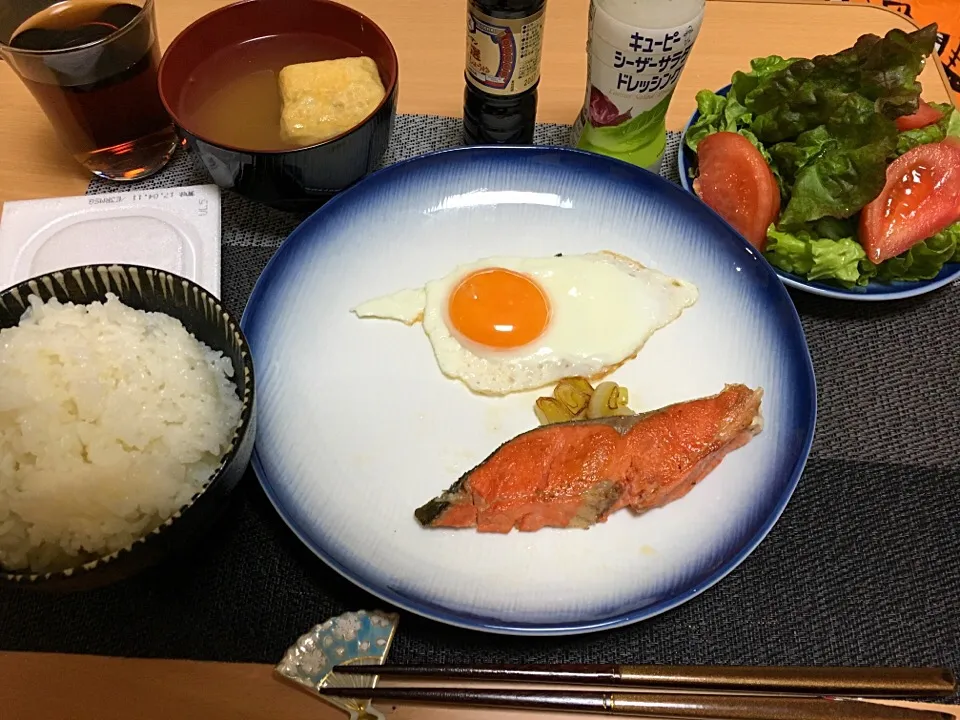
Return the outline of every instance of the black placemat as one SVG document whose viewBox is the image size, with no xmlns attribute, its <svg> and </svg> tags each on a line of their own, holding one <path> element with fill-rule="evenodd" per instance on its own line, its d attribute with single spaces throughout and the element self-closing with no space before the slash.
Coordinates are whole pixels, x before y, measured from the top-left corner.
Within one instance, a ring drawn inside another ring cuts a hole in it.
<svg viewBox="0 0 960 720">
<path fill-rule="evenodd" d="M 392 657 L 396 660 L 551 662 L 555 661 L 786 664 L 943 664 L 960 670 L 960 502 L 956 482 L 960 467 L 960 360 L 956 338 L 960 291 L 955 285 L 921 298 L 888 304 L 841 302 L 795 293 L 816 368 L 820 408 L 816 441 L 806 472 L 782 518 L 762 545 L 735 571 L 715 587 L 671 612 L 623 629 L 569 638 L 515 638 L 474 633 L 434 623 L 404 612 Z M 0 590 L 0 649 L 276 663 L 290 643 L 315 623 L 345 610 L 386 606 L 336 575 L 300 544 L 275 513 L 249 472 L 228 513 L 189 558 L 154 569 L 120 585 L 66 597 Z M 257 206 L 224 192 L 222 282 L 224 303 L 239 314 L 260 271 L 301 217 Z M 446 117 L 402 116 L 387 162 L 459 143 L 459 123 Z M 165 171 L 140 187 L 161 187 L 207 181 L 185 152 Z M 567 128 L 543 125 L 536 136 L 539 143 L 566 144 Z M 662 174 L 676 181 L 674 133 Z M 112 192 L 117 186 L 95 180 L 88 192 Z"/>
</svg>

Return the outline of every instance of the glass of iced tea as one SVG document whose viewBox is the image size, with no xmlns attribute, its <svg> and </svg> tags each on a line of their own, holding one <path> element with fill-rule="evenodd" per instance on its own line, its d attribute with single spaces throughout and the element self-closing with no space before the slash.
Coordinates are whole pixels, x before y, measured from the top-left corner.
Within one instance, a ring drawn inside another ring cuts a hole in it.
<svg viewBox="0 0 960 720">
<path fill-rule="evenodd" d="M 0 5 L 0 53 L 38 101 L 65 147 L 85 167 L 97 176 L 118 181 L 130 181 L 153 175 L 169 161 L 179 139 L 162 104 L 157 87 L 157 71 L 160 59 L 153 0 L 4 0 Z"/>
</svg>

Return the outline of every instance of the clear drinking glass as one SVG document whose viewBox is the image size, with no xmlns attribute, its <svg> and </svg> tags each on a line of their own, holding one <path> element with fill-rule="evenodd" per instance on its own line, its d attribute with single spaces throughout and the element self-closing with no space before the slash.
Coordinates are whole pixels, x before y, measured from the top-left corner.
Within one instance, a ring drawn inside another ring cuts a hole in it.
<svg viewBox="0 0 960 720">
<path fill-rule="evenodd" d="M 25 84 L 44 111 L 64 146 L 81 164 L 97 176 L 118 181 L 130 181 L 150 176 L 163 168 L 173 154 L 179 138 L 161 102 L 157 86 L 157 71 L 160 59 L 153 0 L 1 0 L 0 5 L 0 54 Z"/>
</svg>

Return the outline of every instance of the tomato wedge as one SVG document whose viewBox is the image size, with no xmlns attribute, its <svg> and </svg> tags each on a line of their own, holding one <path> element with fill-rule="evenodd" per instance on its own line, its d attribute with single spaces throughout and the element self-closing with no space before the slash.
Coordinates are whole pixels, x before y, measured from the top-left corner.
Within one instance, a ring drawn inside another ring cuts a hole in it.
<svg viewBox="0 0 960 720">
<path fill-rule="evenodd" d="M 885 186 L 880 195 L 863 209 L 860 220 L 859 237 L 869 260 L 876 264 L 898 255 L 960 220 L 960 144 L 949 141 L 918 146 L 903 155 L 887 168 Z"/>
<path fill-rule="evenodd" d="M 743 135 L 727 132 L 718 132 L 708 136 L 699 143 L 697 150 L 700 177 L 694 183 L 694 190 L 704 202 L 728 222 L 756 249 L 763 251 L 767 241 L 767 229 L 778 217 L 780 209 L 780 192 L 775 178 L 761 153 Z"/>
<path fill-rule="evenodd" d="M 942 119 L 943 115 L 940 111 L 934 108 L 924 101 L 920 99 L 918 111 L 911 115 L 898 117 L 895 121 L 897 130 L 901 132 L 921 128 L 935 123 Z"/>
</svg>

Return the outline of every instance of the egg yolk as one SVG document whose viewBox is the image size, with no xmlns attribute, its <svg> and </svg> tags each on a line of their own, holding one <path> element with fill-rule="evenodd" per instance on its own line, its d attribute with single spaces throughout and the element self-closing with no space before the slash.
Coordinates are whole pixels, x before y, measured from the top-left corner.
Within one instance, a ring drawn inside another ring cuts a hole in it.
<svg viewBox="0 0 960 720">
<path fill-rule="evenodd" d="M 455 329 L 468 339 L 476 343 L 495 348 L 514 348 L 523 346 L 533 341 L 543 333 L 550 319 L 550 309 L 548 301 L 540 286 L 528 276 L 501 268 L 488 268 L 473 272 L 462 279 L 450 296 L 448 309 L 450 321 Z"/>
</svg>

